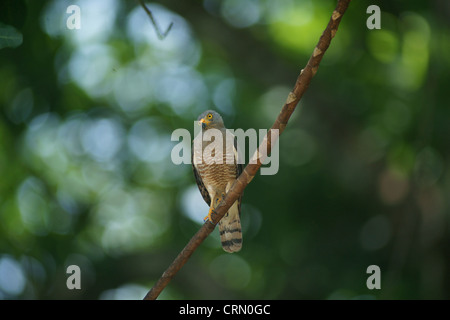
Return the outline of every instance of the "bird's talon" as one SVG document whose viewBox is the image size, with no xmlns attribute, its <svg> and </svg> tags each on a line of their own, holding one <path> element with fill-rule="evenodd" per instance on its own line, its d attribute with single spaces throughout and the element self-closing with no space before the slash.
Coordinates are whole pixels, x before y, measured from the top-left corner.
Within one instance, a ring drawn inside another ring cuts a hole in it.
<svg viewBox="0 0 450 320">
<path fill-rule="evenodd" d="M 204 217 L 203 221 L 206 222 L 209 220 L 211 223 L 212 221 L 211 215 L 214 210 L 210 208 L 210 209 L 207 216 Z"/>
</svg>

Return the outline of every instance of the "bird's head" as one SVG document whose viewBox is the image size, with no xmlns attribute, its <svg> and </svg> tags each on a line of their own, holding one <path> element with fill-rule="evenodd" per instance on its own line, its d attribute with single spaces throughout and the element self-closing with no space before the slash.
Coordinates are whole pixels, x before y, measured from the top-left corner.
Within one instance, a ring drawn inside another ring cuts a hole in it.
<svg viewBox="0 0 450 320">
<path fill-rule="evenodd" d="M 202 126 L 202 129 L 206 130 L 212 128 L 220 129 L 224 127 L 224 125 L 222 117 L 216 112 L 212 110 L 207 110 L 200 115 L 197 120 L 198 124 Z"/>
</svg>

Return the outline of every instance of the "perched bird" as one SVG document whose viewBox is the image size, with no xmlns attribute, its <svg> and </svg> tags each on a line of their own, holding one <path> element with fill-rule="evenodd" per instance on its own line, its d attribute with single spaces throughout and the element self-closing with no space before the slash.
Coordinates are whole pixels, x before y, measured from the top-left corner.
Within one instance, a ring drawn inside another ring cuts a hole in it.
<svg viewBox="0 0 450 320">
<path fill-rule="evenodd" d="M 210 206 L 209 212 L 205 219 L 211 220 L 211 214 L 231 187 L 233 183 L 239 176 L 243 169 L 243 165 L 238 163 L 238 156 L 236 139 L 231 133 L 227 131 L 224 125 L 222 117 L 216 112 L 211 110 L 207 110 L 198 117 L 198 123 L 202 128 L 202 135 L 199 134 L 194 140 L 194 146 L 192 154 L 192 163 L 194 175 L 199 189 L 205 202 Z M 241 202 L 242 195 L 229 209 L 229 210 L 218 223 L 222 246 L 226 252 L 236 252 L 240 250 L 242 246 L 242 235 L 240 218 Z M 214 139 L 222 139 L 222 148 L 212 148 L 218 144 Z M 208 133 L 216 138 L 209 140 L 201 137 L 208 136 Z M 201 139 L 198 143 L 196 148 L 195 139 Z"/>
</svg>

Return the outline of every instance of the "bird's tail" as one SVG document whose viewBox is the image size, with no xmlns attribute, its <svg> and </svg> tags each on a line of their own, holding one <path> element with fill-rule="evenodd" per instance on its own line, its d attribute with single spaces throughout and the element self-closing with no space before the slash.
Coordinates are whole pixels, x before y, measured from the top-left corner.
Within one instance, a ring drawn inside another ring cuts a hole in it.
<svg viewBox="0 0 450 320">
<path fill-rule="evenodd" d="M 222 246 L 225 251 L 231 253 L 236 252 L 240 250 L 242 246 L 242 234 L 240 218 L 238 201 L 236 201 L 222 219 L 218 222 Z"/>
</svg>

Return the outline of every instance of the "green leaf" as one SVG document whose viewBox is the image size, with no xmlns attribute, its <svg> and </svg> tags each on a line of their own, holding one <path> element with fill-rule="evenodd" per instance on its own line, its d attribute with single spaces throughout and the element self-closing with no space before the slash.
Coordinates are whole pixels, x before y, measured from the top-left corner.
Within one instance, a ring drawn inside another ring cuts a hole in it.
<svg viewBox="0 0 450 320">
<path fill-rule="evenodd" d="M 22 44 L 23 40 L 23 37 L 21 33 L 13 27 L 8 25 L 0 25 L 0 49 L 7 47 L 15 48 Z"/>
</svg>

